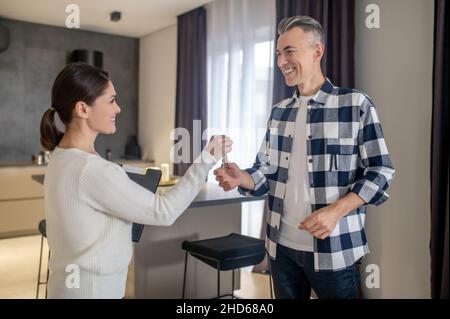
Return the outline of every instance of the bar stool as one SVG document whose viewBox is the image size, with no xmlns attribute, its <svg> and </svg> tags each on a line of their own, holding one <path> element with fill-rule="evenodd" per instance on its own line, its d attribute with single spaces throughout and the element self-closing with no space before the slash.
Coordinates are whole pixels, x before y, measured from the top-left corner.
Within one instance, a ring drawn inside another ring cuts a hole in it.
<svg viewBox="0 0 450 319">
<path fill-rule="evenodd" d="M 226 236 L 203 240 L 191 241 L 184 241 L 181 248 L 186 251 L 185 260 L 183 286 L 182 298 L 185 299 L 186 281 L 188 254 L 204 262 L 217 270 L 217 298 L 231 296 L 234 300 L 234 273 L 235 269 L 258 264 L 265 258 L 265 241 L 263 240 L 234 233 L 232 233 Z M 232 283 L 232 290 L 231 294 L 220 295 L 220 271 L 233 270 Z M 269 273 L 269 281 L 271 298 L 273 298 L 271 275 Z"/>
<path fill-rule="evenodd" d="M 41 285 L 46 284 L 47 286 L 49 275 L 48 262 L 47 260 L 47 269 L 46 280 L 44 281 L 40 281 L 41 273 L 42 259 L 43 251 L 44 237 L 46 238 L 47 237 L 46 230 L 46 220 L 44 219 L 39 222 L 38 228 L 41 235 L 41 242 L 40 251 L 39 266 L 37 278 L 37 282 L 36 299 L 40 298 L 39 297 L 40 284 Z M 45 299 L 47 299 L 47 288 L 46 286 Z M 48 255 L 48 260 L 50 259 L 50 249 Z"/>
</svg>

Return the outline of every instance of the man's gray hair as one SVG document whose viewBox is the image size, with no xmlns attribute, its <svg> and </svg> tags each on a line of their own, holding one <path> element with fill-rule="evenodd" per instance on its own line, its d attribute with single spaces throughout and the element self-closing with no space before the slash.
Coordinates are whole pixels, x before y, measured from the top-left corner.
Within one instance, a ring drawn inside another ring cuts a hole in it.
<svg viewBox="0 0 450 319">
<path fill-rule="evenodd" d="M 324 46 L 326 42 L 325 35 L 322 25 L 316 20 L 308 16 L 294 16 L 288 17 L 283 19 L 278 25 L 278 33 L 279 35 L 290 30 L 295 27 L 299 27 L 305 32 L 312 32 L 314 36 L 314 41 L 313 45 L 318 42 L 321 42 Z"/>
</svg>

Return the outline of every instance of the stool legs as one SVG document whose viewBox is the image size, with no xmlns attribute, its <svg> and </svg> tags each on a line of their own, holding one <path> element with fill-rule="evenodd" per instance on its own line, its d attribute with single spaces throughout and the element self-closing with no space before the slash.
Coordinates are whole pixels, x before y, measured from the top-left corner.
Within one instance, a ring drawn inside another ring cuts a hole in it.
<svg viewBox="0 0 450 319">
<path fill-rule="evenodd" d="M 269 274 L 269 278 L 270 292 L 270 296 L 272 300 L 273 298 L 273 289 L 272 284 L 273 286 L 272 281 L 272 276 L 273 275 Z"/>
<path fill-rule="evenodd" d="M 37 299 L 39 299 L 39 295 L 40 287 L 41 284 L 45 284 L 46 286 L 45 295 L 45 299 L 47 299 L 47 294 L 48 290 L 47 289 L 47 285 L 49 277 L 49 272 L 48 261 L 49 263 L 51 253 L 49 249 L 48 253 L 47 268 L 46 276 L 46 280 L 43 282 L 40 281 L 42 266 L 43 248 L 44 236 L 41 236 L 41 243 L 40 250 L 39 265 L 37 279 L 36 298 Z"/>
<path fill-rule="evenodd" d="M 186 284 L 187 272 L 188 252 L 186 250 L 185 257 L 185 262 L 184 269 L 183 282 L 182 299 L 185 299 Z M 218 300 L 221 296 L 220 291 L 220 271 L 221 273 L 220 267 L 220 263 L 218 260 L 217 275 L 217 298 Z M 235 299 L 234 293 L 235 281 L 235 269 L 233 269 L 232 272 L 232 290 L 231 295 L 232 299 Z M 228 293 L 226 296 L 229 295 Z"/>
<path fill-rule="evenodd" d="M 185 299 L 185 294 L 186 282 L 187 266 L 188 253 L 186 250 L 185 259 L 184 273 L 183 284 L 182 299 Z"/>
<path fill-rule="evenodd" d="M 43 247 L 43 241 L 44 237 L 42 235 L 41 238 L 40 255 L 39 261 L 39 265 L 37 279 L 36 297 L 37 300 L 39 297 L 40 280 L 41 268 L 42 261 Z"/>
<path fill-rule="evenodd" d="M 233 268 L 232 273 L 232 289 L 231 296 L 233 300 L 234 298 L 234 291 L 235 275 L 235 271 Z"/>
<path fill-rule="evenodd" d="M 217 275 L 217 298 L 220 298 L 220 262 L 218 262 Z"/>
<path fill-rule="evenodd" d="M 45 299 L 47 299 L 48 287 L 49 272 L 49 268 L 48 264 L 50 259 L 50 255 L 51 253 L 49 249 L 48 255 L 47 268 L 46 283 L 45 281 L 46 286 Z"/>
</svg>

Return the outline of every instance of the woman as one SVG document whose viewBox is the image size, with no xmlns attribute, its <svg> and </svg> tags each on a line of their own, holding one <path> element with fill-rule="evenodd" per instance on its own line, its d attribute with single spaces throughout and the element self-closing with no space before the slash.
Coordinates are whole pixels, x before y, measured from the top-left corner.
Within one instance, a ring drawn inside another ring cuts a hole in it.
<svg viewBox="0 0 450 319">
<path fill-rule="evenodd" d="M 116 101 L 116 93 L 107 72 L 83 63 L 73 63 L 64 68 L 56 78 L 52 90 L 52 106 L 45 112 L 41 121 L 41 144 L 45 149 L 53 152 L 46 171 L 44 187 L 48 243 L 52 254 L 49 263 L 50 275 L 48 285 L 48 298 L 123 298 L 125 290 L 128 266 L 132 255 L 131 230 L 133 222 L 152 225 L 171 225 L 188 207 L 204 184 L 208 172 L 219 158 L 222 149 L 227 153 L 231 150 L 231 141 L 224 137 L 214 137 L 203 151 L 200 160 L 195 161 L 178 184 L 161 197 L 152 193 L 130 180 L 121 167 L 100 157 L 95 150 L 94 143 L 98 134 L 112 134 L 116 131 L 115 120 L 121 110 Z M 55 112 L 65 125 L 65 133 L 60 132 L 55 125 Z"/>
</svg>

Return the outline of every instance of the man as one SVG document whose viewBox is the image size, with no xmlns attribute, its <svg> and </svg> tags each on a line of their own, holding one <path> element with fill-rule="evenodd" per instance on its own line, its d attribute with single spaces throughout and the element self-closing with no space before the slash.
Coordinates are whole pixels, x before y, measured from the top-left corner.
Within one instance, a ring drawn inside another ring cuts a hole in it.
<svg viewBox="0 0 450 319">
<path fill-rule="evenodd" d="M 268 214 L 266 248 L 270 256 L 270 263 L 276 298 L 310 298 L 311 287 L 319 298 L 356 298 L 359 279 L 356 262 L 369 252 L 364 227 L 366 205 L 379 205 L 389 198 L 386 191 L 392 180 L 395 172 L 388 154 L 381 127 L 374 105 L 366 95 L 353 89 L 336 88 L 322 73 L 320 63 L 324 53 L 324 34 L 321 25 L 314 19 L 303 15 L 283 19 L 278 26 L 279 39 L 277 45 L 278 66 L 283 74 L 287 85 L 297 87 L 294 96 L 272 107 L 265 137 L 253 167 L 242 171 L 236 164 L 230 163 L 214 172 L 219 183 L 226 191 L 239 187 L 239 192 L 248 196 L 261 196 L 268 192 L 269 216 Z"/>
</svg>

